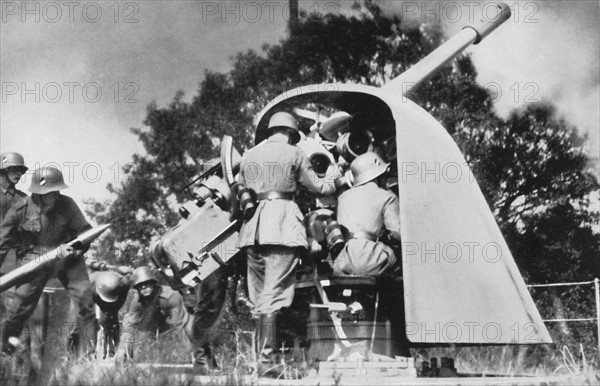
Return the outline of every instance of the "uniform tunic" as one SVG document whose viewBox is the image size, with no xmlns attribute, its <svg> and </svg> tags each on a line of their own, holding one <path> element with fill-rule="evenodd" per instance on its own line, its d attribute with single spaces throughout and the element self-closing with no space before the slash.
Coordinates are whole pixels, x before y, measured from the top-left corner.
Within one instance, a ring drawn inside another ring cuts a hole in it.
<svg viewBox="0 0 600 386">
<path fill-rule="evenodd" d="M 0 179 L 0 221 L 4 218 L 9 210 L 13 205 L 20 206 L 25 204 L 27 197 L 25 193 L 17 189 L 5 179 Z M 16 260 L 15 251 L 12 250 L 5 253 L 0 256 L 0 273 L 7 273 L 16 268 Z"/>
<path fill-rule="evenodd" d="M 159 333 L 163 333 L 173 329 L 182 328 L 188 323 L 189 317 L 184 305 L 183 298 L 180 293 L 167 286 L 162 286 L 158 285 L 154 293 L 146 299 L 140 299 L 139 294 L 135 293 L 124 321 L 124 327 L 142 332 L 148 332 L 152 334 Z"/>
<path fill-rule="evenodd" d="M 253 217 L 242 225 L 239 235 L 240 247 L 246 248 L 248 259 L 248 281 L 250 298 L 255 306 L 253 314 L 269 314 L 292 304 L 294 292 L 295 270 L 300 253 L 299 249 L 308 247 L 306 232 L 303 223 L 303 216 L 295 201 L 284 199 L 261 200 Z M 243 156 L 240 167 L 240 182 L 258 194 L 272 192 L 294 194 L 300 184 L 313 193 L 328 195 L 335 192 L 334 182 L 330 179 L 319 179 L 305 154 L 298 147 L 287 144 L 287 137 L 275 135 L 250 150 Z"/>
<path fill-rule="evenodd" d="M 60 195 L 53 209 L 47 213 L 43 213 L 38 205 L 28 198 L 23 205 L 13 206 L 0 223 L 0 256 L 5 255 L 11 248 L 16 248 L 19 263 L 24 264 L 34 260 L 45 253 L 54 249 L 87 230 L 91 227 L 71 197 Z M 50 266 L 37 272 L 30 282 L 17 286 L 15 290 L 15 297 L 7 314 L 7 325 L 3 332 L 3 342 L 11 336 L 19 336 L 26 321 L 34 310 L 43 291 L 45 284 L 52 275 L 56 275 L 68 292 L 76 307 L 78 320 L 71 332 L 69 337 L 73 349 L 89 351 L 96 336 L 96 323 L 92 291 L 83 256 L 73 256 L 66 259 L 61 259 Z M 76 355 L 83 355 L 85 351 L 79 351 Z"/>
<path fill-rule="evenodd" d="M 334 263 L 334 275 L 353 275 L 380 276 L 386 274 L 395 274 L 398 268 L 397 261 L 393 249 L 381 242 L 374 241 L 386 230 L 399 234 L 400 230 L 399 203 L 398 197 L 389 191 L 379 188 L 373 181 L 362 185 L 351 188 L 339 196 L 338 200 L 337 215 L 338 222 L 349 230 L 351 237 L 356 234 L 356 238 L 350 238 L 345 247 L 340 253 Z M 369 235 L 372 240 L 364 236 Z"/>
<path fill-rule="evenodd" d="M 19 202 L 24 203 L 27 197 L 25 193 L 15 188 L 16 187 L 5 180 L 3 178 L 0 182 L 0 218 L 4 218 L 4 217 L 12 205 Z"/>
<path fill-rule="evenodd" d="M 191 325 L 192 321 L 185 307 L 183 299 L 180 293 L 167 286 L 163 286 L 157 285 L 153 293 L 148 297 L 141 299 L 137 291 L 135 293 L 123 322 L 123 334 L 121 340 L 121 344 L 124 351 L 131 357 L 143 355 L 144 343 L 153 341 L 157 338 L 157 334 L 164 334 L 174 330 L 179 330 L 185 333 L 189 339 L 190 337 L 188 331 L 191 331 Z"/>
</svg>

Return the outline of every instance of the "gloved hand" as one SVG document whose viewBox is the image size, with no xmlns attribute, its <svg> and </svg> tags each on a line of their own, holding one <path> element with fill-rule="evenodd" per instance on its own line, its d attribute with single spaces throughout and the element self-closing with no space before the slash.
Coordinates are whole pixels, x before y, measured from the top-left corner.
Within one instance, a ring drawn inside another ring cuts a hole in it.
<svg viewBox="0 0 600 386">
<path fill-rule="evenodd" d="M 65 244 L 61 244 L 59 247 L 59 252 L 57 256 L 59 258 L 63 258 L 63 259 L 83 256 L 83 250 L 79 249 L 76 249 L 71 246 Z"/>
</svg>

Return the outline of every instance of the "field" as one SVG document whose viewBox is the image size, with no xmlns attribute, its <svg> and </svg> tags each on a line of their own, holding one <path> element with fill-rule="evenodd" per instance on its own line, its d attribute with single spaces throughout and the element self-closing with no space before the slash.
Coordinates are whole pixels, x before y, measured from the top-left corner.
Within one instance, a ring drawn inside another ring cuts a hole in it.
<svg viewBox="0 0 600 386">
<path fill-rule="evenodd" d="M 317 375 L 314 363 L 308 364 L 296 357 L 288 357 L 285 364 L 288 371 L 275 378 L 260 378 L 251 370 L 252 356 L 246 343 L 237 339 L 237 348 L 235 336 L 217 353 L 216 357 L 222 371 L 215 373 L 211 376 L 194 376 L 189 358 L 190 346 L 177 334 L 170 334 L 155 342 L 146 342 L 139 347 L 145 355 L 139 355 L 137 359 L 118 363 L 113 360 L 72 362 L 65 356 L 55 361 L 53 366 L 34 378 L 32 373 L 26 374 L 21 371 L 11 373 L 11 363 L 4 358 L 2 362 L 2 385 L 38 384 L 55 386 L 120 385 L 269 385 L 275 384 L 306 385 L 411 384 L 468 385 L 595 385 L 600 384 L 599 369 L 580 353 L 572 353 L 567 350 L 535 347 L 501 347 L 426 349 L 412 350 L 413 357 L 417 360 L 417 364 L 432 357 L 452 356 L 461 378 L 397 378 L 379 374 L 354 371 L 336 372 L 325 377 Z M 26 360 L 21 366 L 28 367 Z M 304 379 L 296 380 L 300 374 Z"/>
<path fill-rule="evenodd" d="M 221 371 L 209 377 L 194 376 L 191 364 L 191 344 L 178 332 L 169 333 L 154 340 L 145 340 L 137 345 L 134 360 L 117 363 L 113 360 L 76 362 L 69 359 L 66 354 L 64 336 L 46 347 L 44 366 L 35 375 L 27 371 L 29 364 L 26 359 L 19 363 L 17 357 L 10 360 L 3 358 L 0 381 L 2 385 L 26 384 L 83 386 L 88 385 L 215 385 L 291 384 L 312 385 L 341 384 L 491 384 L 600 385 L 600 378 L 593 326 L 585 330 L 586 339 L 583 346 L 572 339 L 568 342 L 558 325 L 550 329 L 555 342 L 563 342 L 553 345 L 445 348 L 425 349 L 410 349 L 419 369 L 422 362 L 432 358 L 453 357 L 459 374 L 470 376 L 461 378 L 406 378 L 378 377 L 372 374 L 358 374 L 350 372 L 341 372 L 319 377 L 317 371 L 317 364 L 304 360 L 301 349 L 296 346 L 295 355 L 285 357 L 285 370 L 278 379 L 259 378 L 252 370 L 254 363 L 249 320 L 242 318 L 243 312 L 232 313 L 232 301 L 228 299 L 221 326 L 212 336 L 214 344 L 219 346 L 214 355 Z M 59 321 L 68 314 L 68 296 L 62 292 L 56 292 L 50 299 L 50 320 Z M 573 334 L 580 329 L 574 329 L 568 336 L 576 338 L 584 335 Z M 36 335 L 31 335 L 30 339 L 35 347 Z M 293 380 L 302 376 L 304 380 Z"/>
</svg>

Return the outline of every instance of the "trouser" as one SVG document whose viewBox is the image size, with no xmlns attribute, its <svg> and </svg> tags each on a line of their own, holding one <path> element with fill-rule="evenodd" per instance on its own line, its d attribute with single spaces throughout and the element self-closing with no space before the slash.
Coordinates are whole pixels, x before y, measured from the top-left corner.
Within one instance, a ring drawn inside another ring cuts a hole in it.
<svg viewBox="0 0 600 386">
<path fill-rule="evenodd" d="M 294 297 L 295 269 L 299 261 L 301 249 L 296 247 L 289 247 L 277 245 L 262 245 L 246 247 L 248 270 L 248 285 L 250 300 L 254 303 L 253 316 L 258 319 L 260 315 L 272 314 L 291 305 Z"/>
<path fill-rule="evenodd" d="M 102 352 L 102 359 L 109 357 L 113 357 L 120 341 L 120 329 L 118 317 L 118 310 L 109 312 L 104 311 L 100 311 L 99 325 L 102 331 L 102 335 L 103 341 L 101 342 Z"/>
<path fill-rule="evenodd" d="M 333 272 L 334 276 L 352 276 L 356 275 L 363 276 L 381 277 L 385 276 L 390 277 L 397 277 L 401 276 L 401 267 L 399 259 L 397 259 L 395 251 L 389 246 L 381 242 L 377 242 L 365 239 L 351 239 L 346 244 L 333 263 Z"/>
<path fill-rule="evenodd" d="M 196 304 L 194 308 L 194 314 L 186 328 L 191 328 L 191 334 L 188 333 L 193 346 L 194 354 L 194 366 L 200 366 L 215 367 L 215 363 L 210 349 L 210 345 L 215 343 L 221 335 L 217 322 L 224 306 L 227 292 L 228 278 L 231 273 L 232 268 L 228 266 L 223 266 L 218 269 L 199 284 L 196 295 Z"/>
<path fill-rule="evenodd" d="M 35 310 L 46 283 L 54 272 L 67 291 L 73 302 L 77 317 L 76 322 L 71 324 L 69 334 L 68 345 L 72 355 L 78 358 L 94 352 L 97 326 L 94 310 L 94 305 L 91 286 L 83 257 L 75 257 L 58 261 L 54 267 L 38 272 L 30 282 L 17 286 L 14 293 L 14 298 L 8 310 L 5 325 L 2 334 L 3 345 L 7 342 L 9 337 L 19 337 L 28 319 Z M 29 254 L 22 259 L 22 264 L 32 261 L 40 256 Z"/>
</svg>

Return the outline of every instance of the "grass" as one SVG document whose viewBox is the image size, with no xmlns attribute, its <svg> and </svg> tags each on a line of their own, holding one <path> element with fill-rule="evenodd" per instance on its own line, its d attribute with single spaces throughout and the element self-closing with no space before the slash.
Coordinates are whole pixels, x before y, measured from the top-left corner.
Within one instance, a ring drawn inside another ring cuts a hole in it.
<svg viewBox="0 0 600 386">
<path fill-rule="evenodd" d="M 439 348 L 424 350 L 415 350 L 413 356 L 418 360 L 427 360 L 433 357 L 451 357 L 455 359 L 455 366 L 460 374 L 475 374 L 483 376 L 536 377 L 561 376 L 561 383 L 577 385 L 600 385 L 600 372 L 598 367 L 594 365 L 594 360 L 586 356 L 582 346 L 579 352 L 573 353 L 565 346 L 559 348 L 543 345 L 537 346 L 516 346 L 445 348 Z"/>
<path fill-rule="evenodd" d="M 461 374 L 478 374 L 482 376 L 500 375 L 505 376 L 562 376 L 556 384 L 579 385 L 600 385 L 600 375 L 597 369 L 582 351 L 574 353 L 565 348 L 553 350 L 549 348 L 542 350 L 538 347 L 516 346 L 502 347 L 456 348 L 442 348 L 413 350 L 413 355 L 417 361 L 446 356 L 454 358 L 456 367 Z M 179 386 L 202 385 L 223 385 L 249 386 L 257 383 L 257 377 L 249 374 L 246 365 L 253 361 L 246 350 L 242 349 L 235 352 L 220 353 L 218 357 L 224 376 L 195 378 L 191 371 L 183 372 L 179 369 L 170 369 L 150 367 L 141 368 L 131 361 L 115 365 L 106 361 L 72 361 L 65 359 L 58 361 L 53 371 L 45 376 L 46 381 L 34 383 L 55 386 L 83 386 L 102 385 L 113 386 L 128 385 Z M 152 356 L 165 358 L 154 363 L 171 363 L 182 356 L 179 350 L 173 350 L 174 344 L 167 341 L 146 347 L 153 350 Z M 7 386 L 16 383 L 4 374 L 0 382 Z M 299 371 L 292 362 L 286 362 L 289 372 Z M 343 384 L 343 379 L 332 380 L 337 384 Z"/>
<path fill-rule="evenodd" d="M 224 320 L 222 325 L 235 326 L 231 329 L 221 328 L 214 343 L 220 347 L 217 351 L 217 360 L 225 377 L 193 378 L 193 374 L 161 368 L 137 368 L 133 362 L 109 366 L 99 362 L 76 362 L 66 359 L 63 342 L 55 342 L 49 350 L 54 361 L 35 384 L 58 386 L 116 385 L 236 385 L 243 386 L 257 384 L 256 374 L 252 377 L 250 368 L 255 367 L 255 359 L 253 355 L 251 334 L 243 332 L 249 330 L 249 323 Z M 589 345 L 586 353 L 578 344 L 570 344 L 568 349 L 563 346 L 514 346 L 413 349 L 412 353 L 416 360 L 428 360 L 433 357 L 453 357 L 459 373 L 478 374 L 485 376 L 497 375 L 512 376 L 562 376 L 560 384 L 585 385 L 600 385 L 597 349 Z M 142 341 L 135 357 L 135 362 L 187 364 L 191 363 L 191 347 L 188 341 L 179 334 L 173 333 L 161 337 L 158 341 Z M 307 372 L 306 363 L 300 350 L 295 350 L 296 358 L 288 358 L 285 364 L 289 374 L 294 375 L 296 371 Z M 4 371 L 0 378 L 0 385 L 8 386 L 16 382 Z M 338 379 L 332 379 L 332 383 L 343 384 L 344 379 L 338 375 Z M 582 335 L 573 335 L 573 341 L 577 341 Z M 223 313 L 229 315 L 239 314 L 232 311 Z M 554 341 L 565 341 L 556 337 Z M 10 369 L 3 364 L 2 369 Z"/>
</svg>

